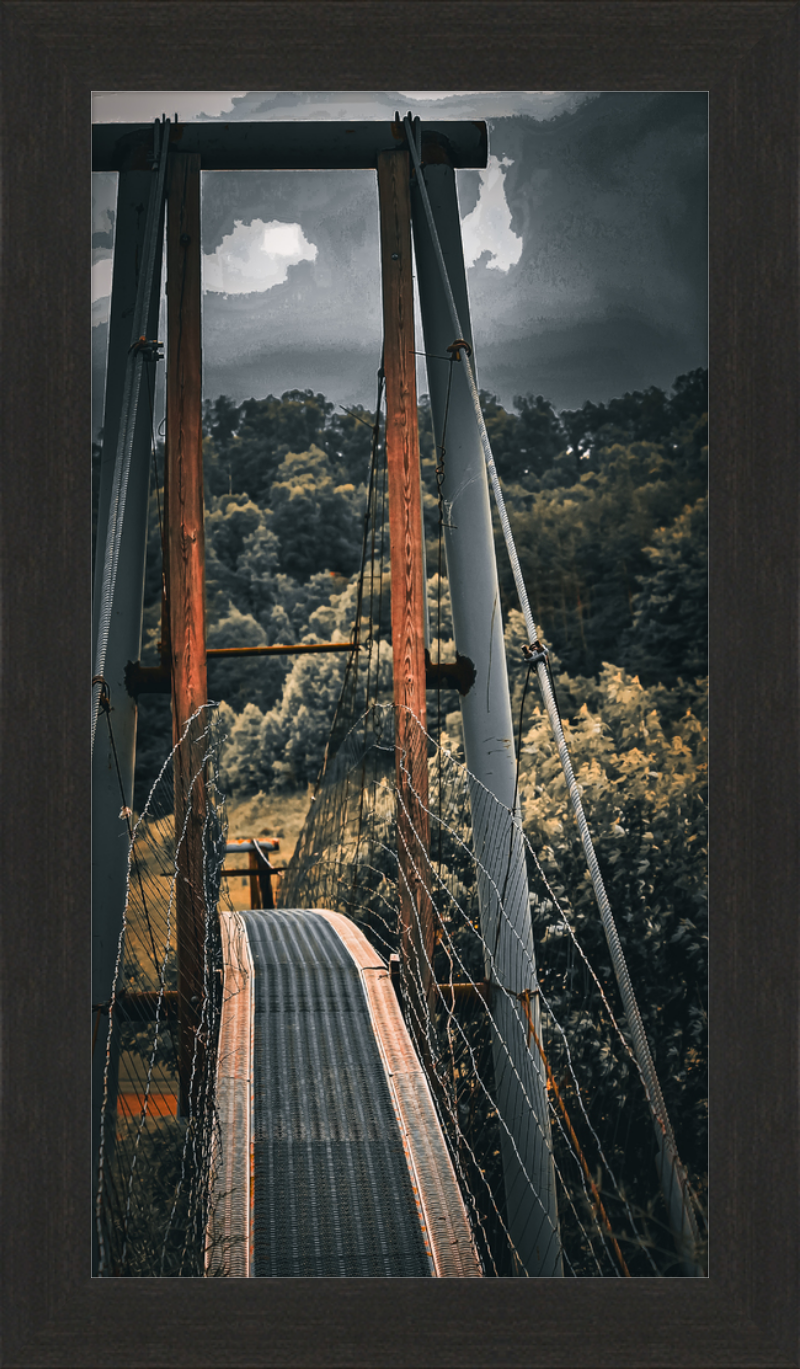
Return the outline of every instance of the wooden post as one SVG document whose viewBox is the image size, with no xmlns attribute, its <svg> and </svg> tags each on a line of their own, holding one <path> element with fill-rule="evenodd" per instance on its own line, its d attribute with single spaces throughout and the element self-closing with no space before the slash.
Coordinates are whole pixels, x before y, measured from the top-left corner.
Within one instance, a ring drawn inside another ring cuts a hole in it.
<svg viewBox="0 0 800 1369">
<path fill-rule="evenodd" d="M 435 940 L 432 909 L 427 886 L 427 857 L 429 845 L 427 743 L 423 732 L 426 726 L 423 543 L 416 381 L 409 176 L 409 155 L 405 150 L 382 153 L 377 158 L 380 217 L 384 326 L 384 364 L 387 414 L 386 428 L 392 592 L 391 608 L 396 739 L 397 821 L 401 931 L 401 970 L 411 1017 L 410 1026 L 417 1039 L 423 1061 L 427 1060 L 426 1034 L 427 1006 L 432 984 L 432 962 Z"/>
<path fill-rule="evenodd" d="M 166 478 L 167 582 L 169 597 L 169 649 L 172 677 L 173 741 L 176 745 L 193 713 L 207 701 L 204 563 L 204 517 L 202 449 L 200 218 L 200 157 L 194 154 L 172 153 L 169 168 L 167 255 L 168 328 Z M 205 774 L 197 774 L 203 753 L 199 736 L 206 722 L 203 717 L 191 729 L 175 755 L 175 818 L 179 873 L 176 898 L 181 1101 L 183 1110 L 191 1108 L 190 1085 L 197 1027 L 203 992 L 203 955 L 205 920 L 202 841 L 206 802 Z M 194 1061 L 194 1078 L 200 1082 L 199 1061 Z"/>
<path fill-rule="evenodd" d="M 258 873 L 259 869 L 259 862 L 257 854 L 254 850 L 249 853 L 249 868 L 251 872 L 249 879 L 249 883 L 251 904 L 251 909 L 261 909 L 263 906 L 261 895 Z"/>
</svg>

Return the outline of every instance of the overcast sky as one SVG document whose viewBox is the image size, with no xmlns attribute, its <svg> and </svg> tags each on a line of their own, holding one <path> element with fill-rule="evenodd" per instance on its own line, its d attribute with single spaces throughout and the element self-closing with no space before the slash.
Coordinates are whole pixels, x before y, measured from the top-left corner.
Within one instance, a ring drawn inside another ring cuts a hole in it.
<svg viewBox="0 0 800 1369">
<path fill-rule="evenodd" d="M 480 385 L 510 407 L 516 394 L 542 394 L 562 410 L 655 384 L 667 389 L 677 375 L 707 363 L 707 99 L 703 93 L 449 92 L 392 91 L 375 93 L 209 92 L 96 93 L 92 104 L 95 122 L 149 122 L 163 114 L 182 120 L 382 120 L 410 111 L 424 120 L 484 118 L 489 125 L 489 167 L 456 172 Z M 376 176 L 372 171 L 207 173 L 202 179 L 204 391 L 212 399 L 224 392 L 237 401 L 296 388 L 320 391 L 336 404 L 373 404 L 382 335 Z M 94 173 L 92 261 L 95 378 L 94 423 L 99 426 L 117 176 Z"/>
</svg>

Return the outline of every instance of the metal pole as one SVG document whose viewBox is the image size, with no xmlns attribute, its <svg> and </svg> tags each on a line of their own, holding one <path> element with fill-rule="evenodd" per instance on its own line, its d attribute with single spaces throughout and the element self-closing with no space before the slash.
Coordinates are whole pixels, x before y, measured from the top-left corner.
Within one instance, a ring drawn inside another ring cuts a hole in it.
<svg viewBox="0 0 800 1369">
<path fill-rule="evenodd" d="M 125 903 L 128 845 L 123 807 L 132 807 L 137 709 L 125 686 L 125 663 L 140 658 L 151 456 L 151 422 L 147 401 L 138 407 L 114 598 L 106 653 L 105 676 L 110 692 L 110 719 L 121 777 L 124 802 L 105 715 L 99 717 L 92 760 L 92 1003 L 107 1003 L 111 992 Z M 94 661 L 98 629 L 105 546 L 127 358 L 131 339 L 131 322 L 143 252 L 146 208 L 156 177 L 152 171 L 120 171 L 118 188 L 95 565 L 92 657 Z M 93 1175 L 96 1180 L 109 1018 L 101 1013 L 92 1053 L 92 1139 Z M 158 237 L 148 322 L 148 338 L 156 337 L 161 283 L 163 216 Z M 111 1057 L 106 1132 L 106 1155 L 112 1145 L 116 1091 L 116 1058 Z M 97 1270 L 96 1232 L 93 1244 L 93 1273 Z"/>
<path fill-rule="evenodd" d="M 493 994 L 495 1088 L 499 1114 L 510 1130 L 501 1134 L 508 1227 L 522 1266 L 515 1272 L 557 1277 L 563 1273 L 545 1079 L 541 1058 L 529 1036 L 524 1008 L 528 1001 L 535 1030 L 541 1036 L 526 866 L 519 809 L 515 799 L 516 769 L 513 732 L 487 475 L 465 373 L 466 361 L 453 362 L 442 491 L 445 501 L 444 537 L 456 648 L 475 667 L 475 682 L 461 701 L 466 763 L 471 775 L 473 849 L 481 868 L 478 889 L 482 936 L 493 952 L 493 963 L 487 955 L 487 975 L 500 987 Z M 411 192 L 415 251 L 434 433 L 441 445 L 448 376 L 447 348 L 455 341 L 436 256 L 415 180 Z M 472 345 L 471 329 L 454 170 L 442 163 L 425 167 L 424 174 L 465 340 Z M 508 810 L 508 819 L 498 831 L 495 807 L 490 815 L 481 799 L 481 784 Z"/>
</svg>

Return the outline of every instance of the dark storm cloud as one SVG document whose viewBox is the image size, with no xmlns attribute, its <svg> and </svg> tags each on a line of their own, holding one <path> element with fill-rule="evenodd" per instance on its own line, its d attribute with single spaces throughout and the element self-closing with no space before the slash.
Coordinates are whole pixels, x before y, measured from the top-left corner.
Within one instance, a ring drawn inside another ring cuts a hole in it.
<svg viewBox="0 0 800 1369">
<path fill-rule="evenodd" d="M 235 399 L 282 392 L 290 388 L 312 388 L 341 403 L 372 403 L 373 379 L 380 363 L 381 315 L 377 188 L 373 172 L 356 171 L 300 173 L 219 173 L 203 178 L 203 250 L 208 256 L 233 229 L 235 219 L 247 225 L 255 220 L 299 223 L 308 242 L 317 249 L 316 259 L 289 266 L 286 280 L 261 293 L 230 295 L 208 291 L 203 296 L 204 354 L 204 389 L 210 397 L 225 392 Z"/>
<path fill-rule="evenodd" d="M 653 383 L 667 388 L 678 373 L 707 363 L 707 268 L 706 129 L 707 103 L 704 95 L 603 95 L 575 112 L 547 123 L 515 118 L 495 122 L 489 139 L 493 153 L 513 160 L 504 179 L 513 232 L 522 237 L 522 258 L 504 274 L 479 261 L 469 273 L 474 330 L 480 345 L 480 383 L 508 401 L 513 393 L 543 393 L 559 407 L 572 407 Z"/>
<path fill-rule="evenodd" d="M 480 117 L 489 111 L 490 153 L 501 162 L 507 206 L 504 252 L 495 259 L 509 269 L 497 269 L 487 251 L 467 271 L 480 384 L 508 405 L 516 394 L 542 393 L 561 409 L 653 384 L 667 388 L 678 374 L 706 363 L 707 97 L 694 93 L 611 93 L 542 105 L 541 112 L 563 111 L 550 118 L 530 117 L 528 97 L 513 97 L 526 116 L 497 117 L 498 104 L 481 106 L 481 96 L 451 98 L 423 111 L 426 117 Z M 380 357 L 381 319 L 377 189 L 371 172 L 211 173 L 203 177 L 203 250 L 208 258 L 224 243 L 238 251 L 247 228 L 256 236 L 260 225 L 293 224 L 306 259 L 287 257 L 272 286 L 256 293 L 204 294 L 204 389 L 209 398 L 225 392 L 236 400 L 297 387 L 319 390 L 336 403 L 374 403 L 374 377 Z M 234 117 L 353 118 L 349 96 L 252 93 L 234 100 Z M 462 220 L 475 210 L 479 220 L 487 179 L 474 171 L 457 173 Z M 485 226 L 476 234 L 479 247 L 492 240 Z M 378 117 L 366 103 L 360 117 Z"/>
<path fill-rule="evenodd" d="M 513 117 L 490 121 L 490 151 L 503 162 L 512 232 L 522 239 L 521 259 L 506 271 L 491 268 L 485 255 L 468 272 L 481 384 L 509 404 L 515 394 L 542 393 L 563 408 L 653 384 L 668 387 L 678 373 L 706 363 L 706 98 L 701 94 L 605 94 L 549 121 Z M 351 403 L 373 366 L 355 356 L 381 347 L 377 199 L 371 173 L 213 175 L 204 191 L 204 251 L 212 251 L 237 218 L 296 221 L 318 250 L 316 260 L 289 267 L 287 281 L 260 296 L 205 296 L 207 392 L 223 381 L 244 396 L 246 376 L 279 393 L 290 355 L 302 369 L 293 383 L 323 389 L 322 376 L 337 377 L 335 399 L 342 384 Z M 482 185 L 478 171 L 458 175 L 461 218 L 475 208 Z M 345 360 L 355 368 L 350 384 Z"/>
</svg>

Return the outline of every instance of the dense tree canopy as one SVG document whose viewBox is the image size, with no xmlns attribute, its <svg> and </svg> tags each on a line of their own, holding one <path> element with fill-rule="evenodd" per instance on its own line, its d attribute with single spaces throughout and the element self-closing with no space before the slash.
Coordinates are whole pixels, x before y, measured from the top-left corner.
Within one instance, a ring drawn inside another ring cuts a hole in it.
<svg viewBox="0 0 800 1369">
<path fill-rule="evenodd" d="M 706 1141 L 707 523 L 707 376 L 699 370 L 678 378 L 668 394 L 654 388 L 560 414 L 541 395 L 518 396 L 511 411 L 483 393 L 484 413 L 536 622 L 551 651 L 552 672 L 576 776 L 681 1153 L 703 1195 Z M 356 615 L 374 420 L 367 411 L 336 411 L 320 394 L 296 391 L 236 405 L 223 395 L 205 408 L 206 584 L 209 646 L 243 646 L 352 639 Z M 301 789 L 315 781 L 346 672 L 344 653 L 211 661 L 209 695 L 219 701 L 228 737 L 222 780 L 236 798 Z M 524 629 L 502 540 L 497 537 L 514 721 L 520 738 L 520 795 L 525 827 L 565 918 L 570 919 L 612 999 L 613 973 L 549 724 L 533 687 L 525 691 Z M 552 908 L 534 898 L 532 909 L 544 990 L 557 1016 L 570 1022 L 570 1047 L 588 1079 L 602 1081 L 596 1120 L 615 1155 L 622 1143 L 607 1115 L 629 1088 L 629 1062 L 581 1003 L 581 972 L 567 953 L 559 960 L 559 926 Z M 431 634 L 445 659 L 454 653 L 449 592 L 439 538 L 436 459 L 429 404 L 423 399 L 419 411 Z M 135 805 L 140 809 L 171 745 L 169 698 L 141 697 Z M 160 638 L 161 572 L 158 495 L 151 495 L 143 660 L 154 663 Z M 370 571 L 382 601 L 381 664 L 370 686 L 382 700 L 391 701 L 388 546 L 377 530 L 373 547 L 385 560 Z M 458 694 L 445 688 L 428 715 L 443 744 L 459 753 Z M 623 1143 L 648 1159 L 653 1143 L 644 1111 Z"/>
<path fill-rule="evenodd" d="M 706 674 L 707 448 L 707 372 L 695 371 L 677 379 L 668 394 L 655 388 L 558 414 L 542 395 L 518 396 L 511 411 L 483 392 L 483 408 L 535 617 L 569 677 L 606 681 L 605 662 L 613 662 L 646 687 L 670 688 Z M 209 646 L 259 645 L 350 636 L 355 604 L 353 588 L 360 562 L 374 417 L 365 410 L 336 410 L 321 394 L 297 390 L 237 405 L 224 396 L 205 404 L 206 584 Z M 258 712 L 260 759 L 229 771 L 235 787 L 306 784 L 319 765 L 343 667 L 340 657 L 271 657 L 249 662 L 221 661 L 209 665 L 210 695 L 227 703 L 236 737 L 253 732 Z M 438 537 L 436 457 L 428 399 L 422 399 L 419 418 L 432 623 L 446 594 L 445 568 Z M 142 699 L 136 801 L 140 804 L 169 744 L 168 700 L 147 695 Z M 151 495 L 150 545 L 145 593 L 144 659 L 154 659 L 160 635 L 161 560 L 157 496 Z M 517 603 L 505 550 L 498 536 L 498 565 L 506 617 Z M 440 635 L 450 645 L 449 616 Z"/>
</svg>

